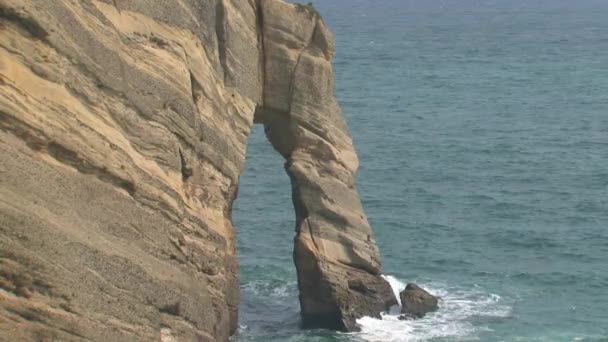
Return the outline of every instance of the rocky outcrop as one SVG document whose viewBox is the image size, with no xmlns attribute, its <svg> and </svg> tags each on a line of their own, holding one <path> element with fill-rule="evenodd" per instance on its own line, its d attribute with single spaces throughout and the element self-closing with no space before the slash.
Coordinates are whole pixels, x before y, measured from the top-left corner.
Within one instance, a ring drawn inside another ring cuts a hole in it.
<svg viewBox="0 0 608 342">
<path fill-rule="evenodd" d="M 396 302 L 389 284 L 380 277 L 380 263 L 378 251 L 354 184 L 355 173 L 358 167 L 358 160 L 339 107 L 333 95 L 333 77 L 331 63 L 335 47 L 333 39 L 325 24 L 311 8 L 301 5 L 292 6 L 281 2 L 269 2 L 263 7 L 265 68 L 264 105 L 256 112 L 256 121 L 264 124 L 268 138 L 274 146 L 287 160 L 285 165 L 292 182 L 293 200 L 296 213 L 296 232 L 294 258 L 297 270 L 303 320 L 306 325 L 327 327 L 343 330 L 356 330 L 355 318 L 363 314 L 376 316 Z"/>
<path fill-rule="evenodd" d="M 143 0 L 32 1 L 0 0 L 0 251 L 0 340 L 97 340 L 226 341 L 238 322 L 238 266 L 231 212 L 244 162 L 247 139 L 254 121 L 265 125 L 269 140 L 286 159 L 286 169 L 291 178 L 297 221 L 294 256 L 298 272 L 302 312 L 305 324 L 347 330 L 356 330 L 354 318 L 378 313 L 396 302 L 388 284 L 381 278 L 378 251 L 353 183 L 358 161 L 334 95 L 331 61 L 334 51 L 333 38 L 316 12 L 307 6 L 286 4 L 278 0 L 172 0 L 151 2 Z"/>
<path fill-rule="evenodd" d="M 400 297 L 402 305 L 401 313 L 404 314 L 403 318 L 423 318 L 427 313 L 435 311 L 438 309 L 438 298 L 427 291 L 421 288 L 417 284 L 409 283 L 406 287 L 400 294 Z"/>
</svg>

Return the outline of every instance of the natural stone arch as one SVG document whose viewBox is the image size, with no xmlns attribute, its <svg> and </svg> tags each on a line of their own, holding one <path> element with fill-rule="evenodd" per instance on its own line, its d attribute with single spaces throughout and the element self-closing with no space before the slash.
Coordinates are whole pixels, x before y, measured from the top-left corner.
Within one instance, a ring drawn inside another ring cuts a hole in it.
<svg viewBox="0 0 608 342">
<path fill-rule="evenodd" d="M 294 261 L 297 271 L 303 322 L 305 326 L 329 328 L 343 330 L 356 330 L 355 319 L 363 315 L 375 316 L 396 302 L 390 286 L 380 275 L 380 262 L 379 253 L 354 183 L 358 160 L 345 122 L 333 93 L 333 76 L 331 62 L 335 49 L 333 37 L 318 14 L 309 7 L 268 0 L 262 5 L 263 29 L 263 105 L 258 106 L 253 120 L 264 125 L 266 136 L 275 148 L 285 159 L 285 168 L 291 180 L 293 202 L 296 218 L 296 236 L 294 240 Z"/>
<path fill-rule="evenodd" d="M 269 139 L 284 157 L 292 183 L 297 225 L 294 254 L 298 273 L 302 313 L 306 324 L 354 331 L 357 316 L 376 315 L 396 299 L 381 276 L 378 251 L 354 185 L 357 157 L 333 93 L 331 62 L 335 43 L 320 17 L 308 6 L 286 4 L 280 0 L 149 0 L 43 1 L 0 0 L 0 174 L 0 311 L 0 340 L 75 339 L 128 341 L 178 338 L 185 341 L 226 341 L 237 328 L 239 296 L 238 267 L 231 213 L 245 156 L 245 148 L 253 119 L 265 125 Z"/>
</svg>

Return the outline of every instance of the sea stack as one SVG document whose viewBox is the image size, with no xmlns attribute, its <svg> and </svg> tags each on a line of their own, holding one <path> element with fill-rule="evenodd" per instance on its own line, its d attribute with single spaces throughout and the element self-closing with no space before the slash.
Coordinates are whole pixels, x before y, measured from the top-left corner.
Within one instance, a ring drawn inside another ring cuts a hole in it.
<svg viewBox="0 0 608 342">
<path fill-rule="evenodd" d="M 321 18 L 311 6 L 291 4 L 278 0 L 153 0 L 38 1 L 0 0 L 0 248 L 0 340 L 71 340 L 126 341 L 138 340 L 227 341 L 237 328 L 239 299 L 238 262 L 231 212 L 243 166 L 248 136 L 254 122 L 264 125 L 269 140 L 286 161 L 285 168 L 291 179 L 296 221 L 294 252 L 303 321 L 307 326 L 356 331 L 355 319 L 365 315 L 375 316 L 397 302 L 388 283 L 380 276 L 381 264 L 378 250 L 354 183 L 358 162 L 349 132 L 333 92 L 334 39 Z"/>
<path fill-rule="evenodd" d="M 427 291 L 412 283 L 409 283 L 404 290 L 400 293 L 400 297 L 402 305 L 401 313 L 404 314 L 403 318 L 423 318 L 427 313 L 435 311 L 438 309 L 438 298 Z"/>
</svg>

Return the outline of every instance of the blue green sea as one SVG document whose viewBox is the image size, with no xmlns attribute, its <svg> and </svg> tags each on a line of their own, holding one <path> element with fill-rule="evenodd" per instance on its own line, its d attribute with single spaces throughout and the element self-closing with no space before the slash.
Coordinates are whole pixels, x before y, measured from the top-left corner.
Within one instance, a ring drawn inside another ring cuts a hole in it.
<svg viewBox="0 0 608 342">
<path fill-rule="evenodd" d="M 348 334 L 300 329 L 296 277 L 292 259 L 294 220 L 289 181 L 281 158 L 264 138 L 263 127 L 255 127 L 248 146 L 246 166 L 234 212 L 240 258 L 241 302 L 238 341 L 387 341 L 608 341 L 608 0 L 314 0 L 314 4 L 334 33 L 338 46 L 335 60 L 336 94 L 348 122 L 361 163 L 357 185 L 382 254 L 384 274 L 397 290 L 407 282 L 416 282 L 444 298 L 439 311 L 417 321 L 398 321 L 393 315 L 381 320 L 361 318 L 362 333 Z"/>
</svg>

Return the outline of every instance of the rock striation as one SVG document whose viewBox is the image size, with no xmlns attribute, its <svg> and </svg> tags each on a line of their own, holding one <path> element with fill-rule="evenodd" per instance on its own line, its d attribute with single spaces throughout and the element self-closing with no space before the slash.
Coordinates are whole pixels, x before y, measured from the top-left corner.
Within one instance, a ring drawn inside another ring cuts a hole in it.
<svg viewBox="0 0 608 342">
<path fill-rule="evenodd" d="M 248 136 L 254 122 L 264 124 L 269 141 L 286 160 L 285 169 L 291 178 L 296 220 L 294 259 L 297 269 L 303 322 L 309 326 L 356 331 L 355 318 L 377 314 L 397 302 L 387 282 L 380 277 L 380 257 L 354 183 L 358 162 L 348 130 L 333 93 L 332 57 L 335 49 L 332 35 L 314 9 L 277 0 L 126 0 L 40 1 L 0 0 L 0 340 L 191 341 L 226 341 L 237 328 L 239 295 L 236 243 L 231 213 L 245 157 Z"/>
</svg>

